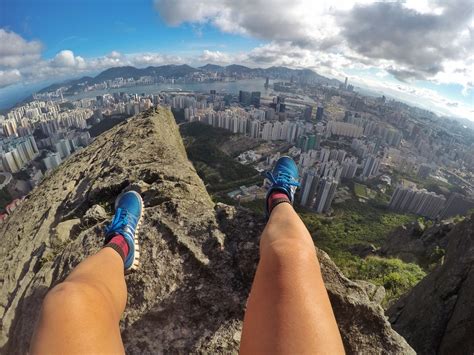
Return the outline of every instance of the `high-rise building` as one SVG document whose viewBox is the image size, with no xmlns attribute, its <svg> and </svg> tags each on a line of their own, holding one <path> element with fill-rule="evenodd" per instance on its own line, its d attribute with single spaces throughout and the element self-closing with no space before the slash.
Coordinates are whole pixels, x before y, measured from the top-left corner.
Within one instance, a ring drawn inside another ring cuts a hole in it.
<svg viewBox="0 0 474 355">
<path fill-rule="evenodd" d="M 320 122 L 321 120 L 322 122 L 324 110 L 323 107 L 318 106 L 317 108 L 316 115 L 316 121 Z"/>
<path fill-rule="evenodd" d="M 244 106 L 249 106 L 252 102 L 252 93 L 245 91 L 241 91 L 243 90 L 239 91 L 239 103 Z"/>
<path fill-rule="evenodd" d="M 334 178 L 330 177 L 323 177 L 319 182 L 319 184 L 315 202 L 314 207 L 317 213 L 324 213 L 329 210 L 335 195 L 338 183 Z"/>
<path fill-rule="evenodd" d="M 55 152 L 50 154 L 45 158 L 43 159 L 43 163 L 45 167 L 46 170 L 50 170 L 55 168 L 60 165 L 62 161 L 59 153 Z"/>
<path fill-rule="evenodd" d="M 466 197 L 458 193 L 452 193 L 449 197 L 440 215 L 441 219 L 449 218 L 457 215 L 462 216 L 466 215 L 470 210 L 474 209 L 474 200 Z"/>
<path fill-rule="evenodd" d="M 274 98 L 275 110 L 277 112 L 282 113 L 286 111 L 285 98 L 281 96 L 276 96 L 278 97 Z"/>
<path fill-rule="evenodd" d="M 318 138 L 321 138 L 318 136 L 313 134 L 311 135 L 306 135 L 300 136 L 297 140 L 296 146 L 302 150 L 304 152 L 315 149 L 318 149 L 319 147 L 320 142 Z"/>
<path fill-rule="evenodd" d="M 3 123 L 3 132 L 6 137 L 15 136 L 17 136 L 17 125 L 15 121 L 13 120 L 8 120 L 4 122 Z"/>
<path fill-rule="evenodd" d="M 372 177 L 377 175 L 379 171 L 380 162 L 380 158 L 377 157 L 373 155 L 369 155 L 365 161 L 363 165 L 363 170 L 361 176 L 362 179 L 368 179 Z"/>
<path fill-rule="evenodd" d="M 319 177 L 317 171 L 311 168 L 304 176 L 302 186 L 302 191 L 300 200 L 300 204 L 303 206 L 311 207 L 313 202 L 314 197 L 316 193 L 319 182 Z"/>
<path fill-rule="evenodd" d="M 305 121 L 310 122 L 312 117 L 312 113 L 313 107 L 308 105 L 308 106 L 305 107 L 303 117 Z"/>
<path fill-rule="evenodd" d="M 15 152 L 12 151 L 2 154 L 2 165 L 4 170 L 11 173 L 15 173 L 19 171 L 20 169 L 19 164 L 18 166 L 17 161 L 15 158 L 14 153 Z"/>
<path fill-rule="evenodd" d="M 446 200 L 444 196 L 425 190 L 419 190 L 415 188 L 409 187 L 398 186 L 394 192 L 389 203 L 389 208 L 395 210 L 420 215 L 432 219 L 438 218 L 445 205 Z"/>
<path fill-rule="evenodd" d="M 260 128 L 261 124 L 260 121 L 256 120 L 252 120 L 250 121 L 249 136 L 252 138 L 260 138 Z"/>
<path fill-rule="evenodd" d="M 64 159 L 71 155 L 71 149 L 70 145 L 69 140 L 65 139 L 61 139 L 58 143 L 55 144 L 56 153 L 57 151 L 60 155 L 61 159 Z"/>
<path fill-rule="evenodd" d="M 357 158 L 353 157 L 349 158 L 346 158 L 342 164 L 342 168 L 341 177 L 343 178 L 352 179 L 355 177 L 356 173 L 358 167 Z"/>
<path fill-rule="evenodd" d="M 302 188 L 300 198 L 300 204 L 307 207 L 312 208 L 318 213 L 325 213 L 330 209 L 342 172 L 342 167 L 336 160 L 328 162 L 318 163 L 313 167 L 308 169 L 309 166 L 313 166 L 316 162 L 317 156 L 319 155 L 317 151 L 311 150 L 307 153 L 302 153 L 300 157 L 299 167 L 303 174 Z"/>
<path fill-rule="evenodd" d="M 355 138 L 362 136 L 363 132 L 363 128 L 358 126 L 354 124 L 344 122 L 334 121 L 329 121 L 326 127 L 326 136 L 329 137 L 333 135 L 343 136 Z"/>
<path fill-rule="evenodd" d="M 255 108 L 259 108 L 260 107 L 260 103 L 261 93 L 258 91 L 251 93 L 250 104 L 254 106 Z"/>
</svg>

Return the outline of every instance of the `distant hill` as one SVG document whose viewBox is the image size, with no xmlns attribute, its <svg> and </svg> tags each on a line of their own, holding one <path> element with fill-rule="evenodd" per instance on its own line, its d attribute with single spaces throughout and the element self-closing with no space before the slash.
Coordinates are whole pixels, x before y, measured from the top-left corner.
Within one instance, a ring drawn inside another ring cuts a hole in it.
<svg viewBox="0 0 474 355">
<path fill-rule="evenodd" d="M 77 79 L 69 80 L 64 82 L 51 85 L 39 91 L 39 93 L 54 91 L 62 87 L 66 87 L 65 94 L 70 94 L 79 90 L 82 86 L 95 84 L 121 77 L 125 79 L 133 78 L 136 79 L 143 76 L 147 76 L 169 78 L 182 78 L 196 72 L 212 72 L 225 73 L 229 75 L 243 75 L 267 77 L 284 80 L 303 78 L 315 80 L 323 84 L 339 85 L 339 81 L 322 76 L 309 69 L 292 69 L 284 67 L 271 67 L 266 69 L 258 68 L 251 68 L 241 65 L 237 65 L 221 66 L 213 64 L 207 64 L 199 68 L 195 68 L 185 64 L 181 65 L 169 64 L 171 65 L 151 66 L 144 68 L 136 68 L 132 66 L 114 67 L 105 70 L 94 77 L 87 76 Z"/>
<path fill-rule="evenodd" d="M 56 83 L 49 86 L 40 90 L 38 93 L 43 93 L 53 91 L 55 91 L 62 87 L 75 87 L 79 84 L 93 83 L 94 79 L 94 78 L 87 76 L 76 79 L 70 80 L 60 83 Z"/>
<path fill-rule="evenodd" d="M 242 75 L 253 75 L 265 77 L 269 77 L 273 79 L 282 79 L 289 80 L 292 78 L 296 80 L 300 78 L 303 78 L 315 80 L 323 84 L 328 84 L 337 86 L 341 83 L 337 80 L 328 78 L 318 74 L 310 69 L 292 69 L 281 66 L 275 67 L 270 67 L 266 69 L 258 68 L 251 68 L 244 66 L 235 64 L 227 66 L 222 66 L 211 64 L 207 64 L 204 66 L 198 68 L 208 72 L 213 72 Z"/>
<path fill-rule="evenodd" d="M 207 64 L 198 68 L 202 70 L 204 71 L 213 72 L 223 72 L 225 71 L 225 67 L 213 64 Z"/>
</svg>

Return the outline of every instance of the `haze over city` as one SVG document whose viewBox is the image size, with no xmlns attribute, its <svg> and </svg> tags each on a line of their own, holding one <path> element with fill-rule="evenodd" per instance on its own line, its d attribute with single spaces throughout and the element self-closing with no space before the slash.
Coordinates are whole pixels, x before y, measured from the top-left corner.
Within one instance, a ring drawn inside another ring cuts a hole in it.
<svg viewBox="0 0 474 355">
<path fill-rule="evenodd" d="M 430 1 L 413 0 L 390 2 L 356 1 L 207 1 L 166 0 L 146 1 L 77 1 L 65 3 L 60 1 L 2 0 L 0 15 L 0 108 L 7 108 L 34 92 L 50 84 L 87 75 L 95 75 L 106 68 L 129 65 L 141 68 L 166 64 L 187 64 L 197 67 L 208 63 L 221 65 L 238 64 L 255 67 L 285 66 L 291 68 L 308 68 L 328 77 L 343 80 L 347 76 L 353 85 L 402 100 L 433 111 L 438 114 L 473 119 L 474 102 L 473 85 L 474 70 L 473 35 L 473 6 L 470 0 Z"/>
</svg>

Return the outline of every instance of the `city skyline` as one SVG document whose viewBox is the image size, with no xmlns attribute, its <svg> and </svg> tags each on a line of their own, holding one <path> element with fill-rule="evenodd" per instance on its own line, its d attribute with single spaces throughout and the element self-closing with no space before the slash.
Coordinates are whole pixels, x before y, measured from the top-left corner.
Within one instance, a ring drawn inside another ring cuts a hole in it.
<svg viewBox="0 0 474 355">
<path fill-rule="evenodd" d="M 196 66 L 208 63 L 226 65 L 235 63 L 255 67 L 282 65 L 292 68 L 309 68 L 323 75 L 341 80 L 346 77 L 357 86 L 371 89 L 442 114 L 472 119 L 474 95 L 472 90 L 473 64 L 472 41 L 473 16 L 470 1 L 409 1 L 389 3 L 375 3 L 371 1 L 341 1 L 335 5 L 325 1 L 314 5 L 309 1 L 275 2 L 247 1 L 236 2 L 222 1 L 133 1 L 108 2 L 80 1 L 65 5 L 58 1 L 49 0 L 39 4 L 29 0 L 14 1 L 3 0 L 0 19 L 0 96 L 11 99 L 40 89 L 49 84 L 70 78 L 93 74 L 114 66 L 131 65 L 138 67 L 185 63 Z M 271 7 L 273 16 L 265 16 Z"/>
</svg>

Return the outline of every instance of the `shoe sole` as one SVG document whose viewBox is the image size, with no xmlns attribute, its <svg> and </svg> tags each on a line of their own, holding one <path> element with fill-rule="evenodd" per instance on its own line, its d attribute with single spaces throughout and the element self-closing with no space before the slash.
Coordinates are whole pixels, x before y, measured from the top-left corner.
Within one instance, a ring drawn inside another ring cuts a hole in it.
<svg viewBox="0 0 474 355">
<path fill-rule="evenodd" d="M 132 264 L 129 268 L 125 270 L 127 272 L 134 271 L 138 269 L 140 264 L 139 261 L 140 254 L 139 249 L 139 244 L 138 235 L 143 219 L 144 205 L 143 200 L 140 194 L 135 191 L 132 190 L 127 192 L 132 192 L 139 198 L 141 205 L 141 211 L 139 219 L 134 235 L 134 257 L 132 263 Z"/>
</svg>

